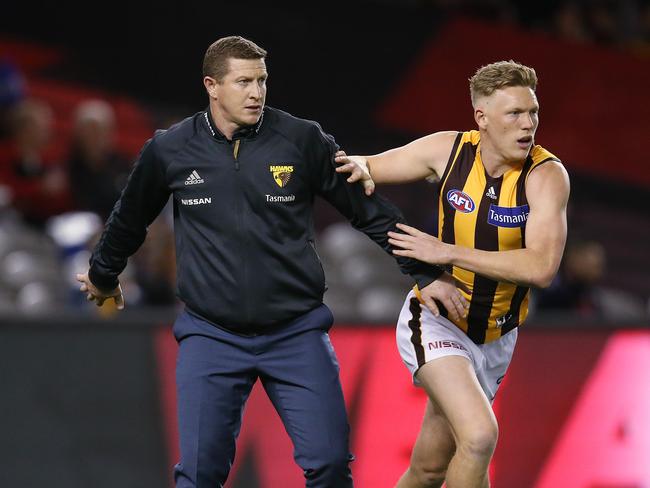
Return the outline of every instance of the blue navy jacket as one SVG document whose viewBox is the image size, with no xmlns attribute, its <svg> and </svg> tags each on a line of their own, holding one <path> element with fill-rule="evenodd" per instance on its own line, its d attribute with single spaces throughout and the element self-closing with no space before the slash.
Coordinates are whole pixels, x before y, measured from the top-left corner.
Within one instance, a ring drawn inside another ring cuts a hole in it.
<svg viewBox="0 0 650 488">
<path fill-rule="evenodd" d="M 390 253 L 387 235 L 403 217 L 397 208 L 379 195 L 365 196 L 361 184 L 349 185 L 344 175 L 335 172 L 334 153 L 339 149 L 333 138 L 324 132 L 316 122 L 301 119 L 267 106 L 259 122 L 238 132 L 229 141 L 218 131 L 207 111 L 198 113 L 163 131 L 158 131 L 144 146 L 90 260 L 90 280 L 101 289 L 113 289 L 129 258 L 145 240 L 147 228 L 172 195 L 173 201 L 177 275 L 177 293 L 190 312 L 218 326 L 240 333 L 257 333 L 305 313 L 321 304 L 326 286 L 324 273 L 314 245 L 313 205 L 316 194 L 323 197 L 357 228 Z M 411 275 L 421 288 L 440 276 L 440 269 L 411 259 L 396 258 L 402 271 Z"/>
</svg>

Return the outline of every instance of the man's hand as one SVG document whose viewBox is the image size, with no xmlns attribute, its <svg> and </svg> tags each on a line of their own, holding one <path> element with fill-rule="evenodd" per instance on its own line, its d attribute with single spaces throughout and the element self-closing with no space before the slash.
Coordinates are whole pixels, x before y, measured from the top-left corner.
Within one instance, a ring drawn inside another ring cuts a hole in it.
<svg viewBox="0 0 650 488">
<path fill-rule="evenodd" d="M 439 316 L 439 310 L 435 302 L 436 299 L 441 302 L 447 310 L 450 318 L 457 321 L 461 318 L 466 316 L 469 304 L 460 291 L 459 288 L 469 293 L 469 289 L 462 283 L 454 279 L 450 274 L 445 272 L 443 275 L 420 291 L 420 296 L 425 305 L 436 317 Z"/>
<path fill-rule="evenodd" d="M 406 234 L 388 231 L 389 243 L 398 249 L 392 250 L 395 255 L 416 259 L 420 261 L 432 264 L 449 264 L 451 260 L 450 252 L 453 246 L 442 242 L 437 238 L 410 226 L 398 223 L 396 226 Z"/>
<path fill-rule="evenodd" d="M 121 286 L 119 285 L 114 289 L 108 292 L 102 292 L 89 280 L 88 273 L 75 275 L 77 279 L 81 284 L 80 291 L 86 293 L 86 296 L 89 301 L 95 301 L 97 306 L 102 306 L 105 300 L 109 298 L 114 298 L 117 310 L 123 310 L 125 305 Z"/>
<path fill-rule="evenodd" d="M 369 196 L 375 191 L 375 184 L 369 172 L 366 158 L 362 156 L 347 156 L 344 151 L 338 151 L 335 155 L 335 162 L 341 165 L 336 168 L 336 172 L 343 173 L 351 173 L 347 180 L 350 183 L 361 181 L 367 196 Z"/>
</svg>

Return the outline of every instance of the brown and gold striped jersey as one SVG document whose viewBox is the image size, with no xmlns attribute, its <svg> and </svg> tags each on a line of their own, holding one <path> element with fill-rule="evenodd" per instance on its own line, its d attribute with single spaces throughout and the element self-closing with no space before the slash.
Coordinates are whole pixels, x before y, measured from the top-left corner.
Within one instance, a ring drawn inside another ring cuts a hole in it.
<svg viewBox="0 0 650 488">
<path fill-rule="evenodd" d="M 526 160 L 520 165 L 509 170 L 497 179 L 488 175 L 482 163 L 480 149 L 480 133 L 476 131 L 458 133 L 440 184 L 438 234 L 443 242 L 488 251 L 507 251 L 525 247 L 525 229 L 529 210 L 525 189 L 526 178 L 533 168 L 550 160 L 559 161 L 555 156 L 538 145 L 533 146 Z M 463 292 L 470 304 L 467 317 L 454 322 L 477 344 L 491 342 L 524 322 L 528 312 L 528 288 L 510 283 L 500 282 L 454 266 L 452 274 L 472 291 L 468 294 Z"/>
</svg>

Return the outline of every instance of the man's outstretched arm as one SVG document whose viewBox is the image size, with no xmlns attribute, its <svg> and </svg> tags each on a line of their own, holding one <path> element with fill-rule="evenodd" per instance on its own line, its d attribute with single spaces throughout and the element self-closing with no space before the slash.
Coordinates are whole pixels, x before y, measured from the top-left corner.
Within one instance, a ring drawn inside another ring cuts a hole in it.
<svg viewBox="0 0 650 488">
<path fill-rule="evenodd" d="M 315 191 L 322 196 L 347 218 L 354 227 L 364 233 L 387 252 L 391 253 L 393 248 L 389 245 L 387 231 L 395 229 L 395 223 L 404 222 L 402 214 L 397 207 L 379 195 L 364 196 L 360 186 L 346 183 L 345 178 L 336 172 L 333 157 L 338 148 L 332 137 L 324 134 L 319 127 L 318 142 L 310 146 L 313 160 L 317 163 L 316 169 L 312 172 Z M 423 302 L 436 316 L 440 313 L 434 300 L 439 300 L 454 319 L 464 316 L 468 307 L 467 301 L 458 290 L 454 279 L 450 276 L 445 276 L 443 269 L 431 266 L 413 259 L 395 256 L 402 272 L 411 276 L 419 286 Z"/>
<path fill-rule="evenodd" d="M 405 183 L 417 181 L 432 177 L 440 178 L 443 174 L 458 132 L 446 131 L 428 135 L 399 148 L 392 149 L 376 155 L 368 156 L 348 156 L 342 150 L 336 153 L 335 161 L 339 165 L 335 170 L 340 173 L 350 173 L 347 182 L 351 183 L 361 181 L 368 196 L 373 192 L 375 184 L 392 183 Z"/>
</svg>

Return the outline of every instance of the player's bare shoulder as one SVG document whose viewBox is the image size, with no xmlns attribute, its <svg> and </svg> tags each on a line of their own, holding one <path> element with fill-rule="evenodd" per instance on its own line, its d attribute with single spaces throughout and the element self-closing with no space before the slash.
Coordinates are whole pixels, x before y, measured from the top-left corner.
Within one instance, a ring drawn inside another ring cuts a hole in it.
<svg viewBox="0 0 650 488">
<path fill-rule="evenodd" d="M 529 201 L 533 206 L 536 202 L 543 202 L 550 199 L 559 203 L 560 205 L 565 206 L 568 200 L 570 189 L 570 181 L 568 173 L 563 164 L 557 159 L 550 159 L 533 167 L 527 177 L 526 182 L 526 194 Z"/>
</svg>

